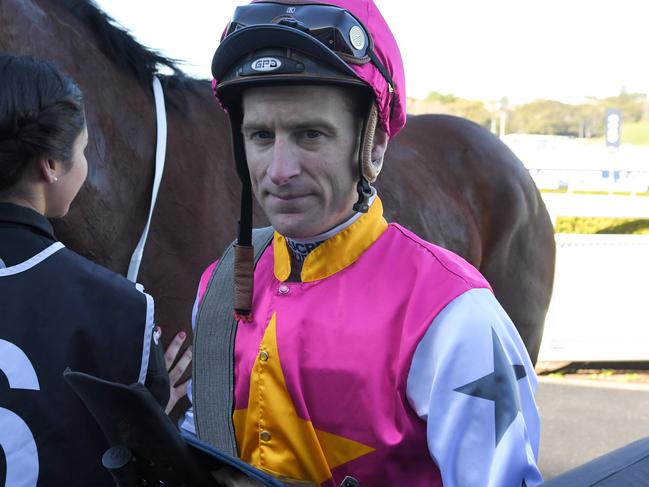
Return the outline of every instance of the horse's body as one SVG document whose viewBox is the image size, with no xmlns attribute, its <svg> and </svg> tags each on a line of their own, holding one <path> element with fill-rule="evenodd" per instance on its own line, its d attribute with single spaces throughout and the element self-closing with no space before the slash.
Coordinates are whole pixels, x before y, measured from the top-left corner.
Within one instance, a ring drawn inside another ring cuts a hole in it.
<svg viewBox="0 0 649 487">
<path fill-rule="evenodd" d="M 552 226 L 537 189 L 519 160 L 492 134 L 469 121 L 447 116 L 410 117 L 405 129 L 390 143 L 384 168 L 377 185 L 389 218 L 398 221 L 428 240 L 457 252 L 482 271 L 518 328 L 534 361 L 537 355 L 552 285 L 555 253 Z M 57 235 L 71 248 L 116 271 L 125 273 L 130 257 L 144 225 L 151 191 L 155 145 L 155 115 L 149 86 L 155 63 L 165 61 L 134 43 L 127 35 L 108 24 L 102 15 L 84 0 L 0 0 L 0 51 L 27 54 L 54 61 L 79 83 L 86 97 L 90 142 L 87 152 L 90 168 L 88 180 L 66 218 L 56 224 Z M 178 328 L 188 329 L 196 285 L 202 269 L 216 258 L 235 234 L 239 187 L 232 160 L 227 119 L 212 96 L 208 81 L 183 80 L 177 76 L 166 79 L 169 133 L 166 165 L 139 279 L 156 299 L 156 317 L 168 340 Z M 255 215 L 258 224 L 266 223 L 258 208 Z"/>
</svg>

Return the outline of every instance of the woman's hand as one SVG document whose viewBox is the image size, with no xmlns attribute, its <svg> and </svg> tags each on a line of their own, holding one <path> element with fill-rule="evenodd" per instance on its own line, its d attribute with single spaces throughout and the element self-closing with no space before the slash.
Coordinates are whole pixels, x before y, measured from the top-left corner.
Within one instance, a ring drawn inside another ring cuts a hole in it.
<svg viewBox="0 0 649 487">
<path fill-rule="evenodd" d="M 187 394 L 188 380 L 178 384 L 177 383 L 190 365 L 192 357 L 192 350 L 190 345 L 177 361 L 177 357 L 180 350 L 187 337 L 186 332 L 180 331 L 174 338 L 168 346 L 164 354 L 166 368 L 169 374 L 170 390 L 170 399 L 165 409 L 165 413 L 169 414 L 179 400 Z"/>
</svg>

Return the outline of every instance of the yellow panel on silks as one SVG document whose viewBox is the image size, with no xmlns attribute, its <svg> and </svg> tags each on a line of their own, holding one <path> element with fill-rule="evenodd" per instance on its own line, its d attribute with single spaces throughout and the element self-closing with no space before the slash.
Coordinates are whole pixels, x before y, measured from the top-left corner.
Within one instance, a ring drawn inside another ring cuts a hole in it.
<svg viewBox="0 0 649 487">
<path fill-rule="evenodd" d="M 273 314 L 264 334 L 251 374 L 249 400 L 248 408 L 236 410 L 233 416 L 238 444 L 241 458 L 254 466 L 270 473 L 285 481 L 308 485 L 313 483 L 318 485 L 330 478 L 332 469 L 373 451 L 373 448 L 337 435 L 315 429 L 312 423 L 298 416 L 287 388 L 280 361 L 276 338 L 276 314 Z"/>
</svg>

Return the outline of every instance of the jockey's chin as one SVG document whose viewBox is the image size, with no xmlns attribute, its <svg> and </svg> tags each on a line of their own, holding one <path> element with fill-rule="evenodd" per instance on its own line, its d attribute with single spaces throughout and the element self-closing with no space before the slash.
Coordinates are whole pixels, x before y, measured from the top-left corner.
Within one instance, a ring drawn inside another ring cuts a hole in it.
<svg viewBox="0 0 649 487">
<path fill-rule="evenodd" d="M 285 237 L 296 239 L 307 239 L 324 233 L 342 223 L 352 216 L 353 212 L 351 204 L 345 209 L 348 211 L 339 211 L 332 214 L 325 214 L 322 207 L 317 204 L 318 200 L 314 195 L 308 195 L 289 201 L 277 201 L 272 197 L 267 198 L 267 203 L 263 206 L 270 223 L 276 231 Z"/>
</svg>

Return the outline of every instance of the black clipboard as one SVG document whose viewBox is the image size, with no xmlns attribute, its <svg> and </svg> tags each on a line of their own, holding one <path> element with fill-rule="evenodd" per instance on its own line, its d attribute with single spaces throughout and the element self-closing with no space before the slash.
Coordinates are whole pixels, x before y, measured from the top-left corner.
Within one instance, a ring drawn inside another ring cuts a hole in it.
<svg viewBox="0 0 649 487">
<path fill-rule="evenodd" d="M 80 398 L 96 420 L 112 448 L 105 453 L 103 461 L 120 487 L 143 485 L 142 481 L 151 486 L 164 485 L 168 487 L 174 486 L 211 487 L 222 485 L 210 473 L 227 467 L 260 486 L 285 487 L 283 483 L 237 458 L 233 457 L 190 435 L 182 435 L 147 389 L 140 383 L 125 385 L 106 381 L 90 375 L 67 369 L 62 376 Z"/>
</svg>

